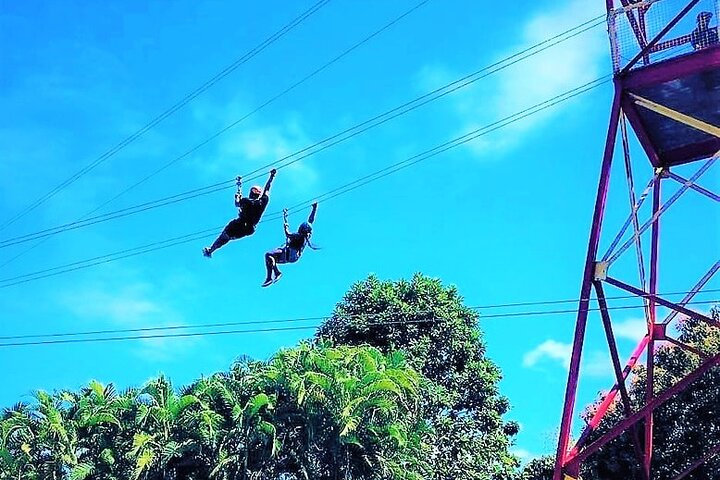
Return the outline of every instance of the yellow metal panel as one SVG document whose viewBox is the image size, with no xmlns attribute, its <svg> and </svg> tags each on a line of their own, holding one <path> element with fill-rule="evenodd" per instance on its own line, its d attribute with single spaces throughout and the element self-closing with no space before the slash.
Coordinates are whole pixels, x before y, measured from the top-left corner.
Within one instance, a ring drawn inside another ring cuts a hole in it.
<svg viewBox="0 0 720 480">
<path fill-rule="evenodd" d="M 636 104 L 664 116 L 701 131 L 714 136 L 720 138 L 720 127 L 718 127 L 708 123 L 649 100 L 631 93 L 629 94 Z"/>
</svg>

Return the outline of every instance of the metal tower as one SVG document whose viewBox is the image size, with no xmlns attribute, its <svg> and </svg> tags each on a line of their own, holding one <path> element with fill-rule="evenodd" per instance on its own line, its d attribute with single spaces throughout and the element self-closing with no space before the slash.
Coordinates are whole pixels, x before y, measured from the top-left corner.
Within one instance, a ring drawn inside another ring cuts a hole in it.
<svg viewBox="0 0 720 480">
<path fill-rule="evenodd" d="M 707 258 L 709 270 L 700 278 L 688 276 L 685 298 L 672 302 L 658 290 L 661 234 L 661 218 L 679 197 L 687 193 L 709 197 L 708 203 L 720 202 L 720 196 L 698 184 L 701 176 L 710 170 L 720 154 L 720 44 L 717 37 L 717 20 L 720 13 L 717 0 L 606 0 L 607 18 L 613 64 L 615 89 L 585 263 L 553 480 L 575 480 L 579 477 L 583 463 L 606 444 L 626 432 L 633 438 L 635 457 L 645 480 L 653 479 L 653 412 L 720 362 L 720 355 L 711 356 L 674 338 L 667 326 L 679 316 L 694 317 L 720 329 L 720 324 L 708 316 L 687 306 L 720 268 L 720 243 L 714 249 L 713 258 Z M 609 351 L 616 382 L 590 417 L 576 442 L 571 441 L 583 349 L 592 296 L 596 300 Z M 619 356 L 605 289 L 608 285 L 626 294 L 636 296 L 644 303 L 647 332 L 623 369 Z M 606 242 L 602 234 L 614 157 L 621 157 L 628 186 L 630 206 L 627 219 L 605 253 L 599 250 Z M 655 385 L 654 348 L 665 342 L 690 351 L 701 358 L 699 367 L 670 387 L 662 390 Z M 652 165 L 653 172 L 645 192 L 635 195 L 629 129 Z M 647 385 L 644 405 L 632 412 L 626 384 L 630 371 L 643 357 L 647 371 Z M 639 283 L 620 279 L 614 275 L 613 263 L 629 249 L 637 256 Z M 720 451 L 720 445 L 710 447 L 700 454 L 688 447 L 688 464 L 686 470 L 677 472 L 675 479 L 682 478 Z M 596 430 L 609 409 L 616 406 L 624 412 L 624 418 L 601 436 Z M 663 184 L 677 181 L 681 187 L 671 196 L 664 198 Z M 647 196 L 651 199 L 652 207 L 647 219 L 641 218 L 640 208 Z M 682 165 L 681 169 L 698 168 L 687 179 L 673 171 Z M 663 236 L 671 229 L 663 227 Z M 662 311 L 670 313 L 659 319 Z M 642 253 L 649 248 L 649 256 Z"/>
</svg>

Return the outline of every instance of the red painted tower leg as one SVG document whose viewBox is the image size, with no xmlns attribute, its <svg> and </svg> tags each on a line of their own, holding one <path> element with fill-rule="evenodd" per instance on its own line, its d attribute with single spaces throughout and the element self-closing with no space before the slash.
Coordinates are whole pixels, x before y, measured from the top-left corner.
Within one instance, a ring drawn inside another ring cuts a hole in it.
<svg viewBox="0 0 720 480">
<path fill-rule="evenodd" d="M 649 299 L 649 311 L 650 315 L 648 329 L 649 339 L 647 349 L 647 376 L 645 401 L 648 405 L 652 401 L 654 394 L 654 350 L 655 344 L 654 333 L 657 320 L 657 305 L 654 297 L 657 293 L 657 285 L 658 273 L 660 218 L 659 214 L 661 195 L 662 174 L 659 174 L 653 188 L 653 218 L 655 218 L 652 228 L 650 279 L 649 292 L 654 296 Z M 653 413 L 651 409 L 645 419 L 645 438 L 644 467 L 647 477 L 651 479 L 653 444 Z"/>
<path fill-rule="evenodd" d="M 610 170 L 612 163 L 620 116 L 620 89 L 616 88 L 610 118 L 610 122 L 605 144 L 604 154 L 597 194 L 580 296 L 577 319 L 566 390 L 556 461 L 556 465 L 553 480 L 562 480 L 562 470 L 568 449 L 572 419 L 575 404 L 580 363 L 589 307 L 589 300 L 595 272 L 595 259 L 597 255 L 604 211 L 607 197 Z"/>
</svg>

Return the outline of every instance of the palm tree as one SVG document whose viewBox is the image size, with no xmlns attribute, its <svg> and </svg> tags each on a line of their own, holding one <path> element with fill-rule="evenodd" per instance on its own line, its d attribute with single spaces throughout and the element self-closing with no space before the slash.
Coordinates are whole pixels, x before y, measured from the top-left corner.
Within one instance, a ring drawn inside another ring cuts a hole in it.
<svg viewBox="0 0 720 480">
<path fill-rule="evenodd" d="M 113 384 L 105 385 L 93 379 L 75 395 L 74 405 L 69 414 L 77 429 L 79 438 L 78 464 L 71 472 L 70 477 L 74 480 L 82 480 L 89 478 L 101 480 L 118 478 L 128 471 L 128 464 L 124 454 L 129 451 L 128 428 L 132 426 L 134 403 L 134 391 L 128 391 L 118 396 Z"/>
<path fill-rule="evenodd" d="M 286 398 L 295 402 L 302 424 L 289 422 L 296 441 L 302 438 L 304 443 L 296 458 L 300 476 L 333 480 L 357 478 L 386 478 L 391 473 L 397 478 L 414 473 L 407 470 L 407 454 L 411 447 L 421 446 L 416 432 L 420 425 L 416 418 L 420 376 L 407 366 L 399 353 L 386 358 L 378 349 L 370 347 L 343 347 L 333 348 L 326 344 L 312 345 L 303 342 L 298 348 L 281 351 L 270 363 L 265 373 L 269 387 L 273 388 L 278 398 Z M 282 435 L 285 446 L 289 431 L 283 430 Z M 292 409 L 284 402 L 286 418 Z M 405 457 L 394 452 L 406 452 Z"/>
<path fill-rule="evenodd" d="M 31 415 L 35 423 L 36 435 L 32 453 L 34 461 L 42 478 L 50 480 L 58 480 L 64 478 L 68 470 L 72 469 L 78 464 L 77 457 L 77 437 L 76 424 L 68 416 L 68 412 L 72 407 L 75 398 L 71 393 L 63 391 L 52 395 L 43 391 L 37 391 L 34 395 L 37 405 L 32 411 Z"/>
<path fill-rule="evenodd" d="M 261 364 L 255 362 L 251 364 L 236 365 L 230 375 L 218 375 L 213 378 L 207 391 L 212 393 L 212 402 L 223 415 L 223 425 L 219 432 L 216 453 L 216 465 L 211 473 L 212 477 L 225 480 L 253 478 L 258 475 L 263 476 L 272 467 L 279 448 L 274 421 L 274 399 L 263 391 L 257 381 L 256 370 Z"/>
<path fill-rule="evenodd" d="M 2 417 L 0 421 L 0 479 L 13 479 L 32 478 L 37 476 L 32 456 L 32 446 L 35 442 L 35 434 L 29 406 L 23 403 L 18 403 L 12 407 L 3 410 Z"/>
<path fill-rule="evenodd" d="M 337 347 L 304 343 L 296 348 L 281 351 L 269 362 L 240 361 L 230 371 L 199 380 L 178 394 L 163 375 L 147 383 L 142 389 L 118 394 L 113 386 L 92 381 L 77 392 L 36 393 L 33 407 L 20 404 L 4 411 L 0 423 L 0 480 L 177 480 L 256 480 L 270 478 L 288 480 L 414 479 L 424 468 L 422 434 L 417 405 L 423 385 L 418 374 L 407 366 L 401 354 L 385 356 L 372 347 Z"/>
<path fill-rule="evenodd" d="M 191 448 L 194 441 L 183 428 L 183 416 L 187 408 L 198 403 L 198 399 L 190 394 L 179 396 L 175 393 L 170 382 L 163 375 L 149 382 L 138 393 L 136 398 L 137 408 L 135 423 L 136 431 L 133 436 L 133 441 L 129 456 L 134 462 L 134 469 L 131 476 L 132 480 L 155 478 L 154 476 L 167 480 L 173 479 L 176 474 L 176 467 Z"/>
</svg>

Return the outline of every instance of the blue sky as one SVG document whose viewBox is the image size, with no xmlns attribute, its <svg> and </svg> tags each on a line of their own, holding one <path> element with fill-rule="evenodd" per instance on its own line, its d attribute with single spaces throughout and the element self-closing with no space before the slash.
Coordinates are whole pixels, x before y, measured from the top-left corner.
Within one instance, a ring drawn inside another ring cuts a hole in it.
<svg viewBox="0 0 720 480">
<path fill-rule="evenodd" d="M 607 82 L 585 94 L 341 196 L 320 203 L 314 239 L 323 249 L 306 253 L 273 288 L 263 289 L 263 252 L 284 242 L 280 221 L 265 222 L 253 237 L 229 244 L 207 261 L 200 253 L 211 238 L 0 289 L 1 336 L 327 316 L 351 284 L 373 272 L 383 279 L 401 279 L 418 271 L 457 286 L 469 306 L 577 298 L 612 93 Z M 247 115 L 420 2 L 333 0 L 154 128 L 0 232 L 0 241 L 73 222 L 246 115 L 245 120 L 95 213 L 107 213 L 220 182 L 254 170 L 602 14 L 605 2 L 580 0 L 517 2 L 498 8 L 473 0 L 430 0 L 392 26 L 257 112 Z M 0 221 L 0 225 L 102 155 L 313 5 L 311 1 L 228 2 L 4 2 L 0 2 Z M 606 33 L 602 25 L 447 96 L 278 171 L 268 213 L 302 202 L 611 72 Z M 241 354 L 261 359 L 312 334 L 313 320 L 306 330 L 186 338 L 0 348 L 4 374 L 0 407 L 27 399 L 34 389 L 77 388 L 92 378 L 122 386 L 138 385 L 159 372 L 167 373 L 178 386 L 226 367 Z M 480 308 L 489 354 L 505 374 L 500 388 L 514 406 L 508 416 L 523 426 L 514 450 L 524 458 L 554 451 L 575 315 L 491 317 L 499 313 L 526 312 L 540 307 L 511 309 Z M 33 241 L 0 249 L 1 280 L 217 227 L 212 238 L 235 213 L 231 189 L 53 236 L 33 248 Z M 717 258 L 720 229 L 712 201 L 691 192 L 674 205 L 665 226 L 660 292 L 686 291 Z M 595 316 L 588 332 L 579 410 L 613 381 Z M 622 168 L 614 169 L 607 214 L 606 246 L 629 212 Z M 628 309 L 614 313 L 623 359 L 633 348 L 643 329 L 642 310 Z M 631 251 L 614 266 L 615 276 L 638 283 Z M 652 172 L 634 143 L 638 191 Z M 720 180 L 713 170 L 700 183 L 716 190 Z M 308 210 L 291 215 L 293 226 L 302 221 Z M 676 171 L 690 177 L 693 165 Z M 667 181 L 666 196 L 678 188 Z"/>
</svg>

